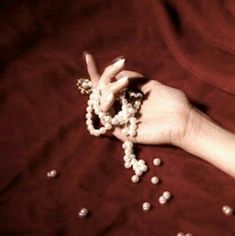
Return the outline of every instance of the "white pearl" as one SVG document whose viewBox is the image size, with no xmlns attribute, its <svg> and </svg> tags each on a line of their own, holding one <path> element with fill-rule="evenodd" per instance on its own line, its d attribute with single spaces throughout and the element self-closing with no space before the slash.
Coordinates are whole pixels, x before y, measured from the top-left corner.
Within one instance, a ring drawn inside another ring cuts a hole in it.
<svg viewBox="0 0 235 236">
<path fill-rule="evenodd" d="M 105 126 L 106 129 L 109 130 L 112 128 L 112 125 L 108 123 L 106 123 Z"/>
<path fill-rule="evenodd" d="M 132 148 L 131 150 L 129 149 L 125 149 L 124 153 L 127 155 L 131 155 L 133 151 L 132 152 Z"/>
<path fill-rule="evenodd" d="M 223 213 L 228 216 L 232 215 L 233 214 L 233 210 L 230 206 L 226 205 L 225 204 L 222 208 Z"/>
<path fill-rule="evenodd" d="M 145 202 L 142 204 L 142 208 L 145 212 L 146 211 L 150 210 L 151 206 L 149 202 Z"/>
<path fill-rule="evenodd" d="M 141 171 L 146 172 L 148 169 L 149 168 L 145 165 L 143 165 L 140 167 Z"/>
<path fill-rule="evenodd" d="M 194 236 L 190 233 L 186 233 L 185 236 Z"/>
<path fill-rule="evenodd" d="M 86 122 L 87 127 L 88 126 L 93 124 L 92 121 L 93 120 L 87 119 Z"/>
<path fill-rule="evenodd" d="M 153 161 L 153 163 L 155 166 L 159 166 L 161 164 L 161 160 L 159 158 L 155 158 Z"/>
<path fill-rule="evenodd" d="M 130 162 L 125 162 L 124 165 L 125 168 L 128 169 L 132 166 Z"/>
<path fill-rule="evenodd" d="M 86 113 L 86 119 L 92 119 L 92 113 L 88 113 L 90 112 Z"/>
<path fill-rule="evenodd" d="M 98 130 L 94 130 L 94 135 L 96 136 L 100 136 L 100 132 Z"/>
<path fill-rule="evenodd" d="M 176 236 L 184 236 L 186 235 L 182 232 L 179 232 L 179 234 L 178 232 Z"/>
<path fill-rule="evenodd" d="M 87 112 L 92 112 L 93 110 L 91 106 L 88 106 L 86 109 Z"/>
<path fill-rule="evenodd" d="M 163 192 L 162 196 L 167 199 L 167 200 L 171 198 L 171 193 L 167 191 Z"/>
<path fill-rule="evenodd" d="M 129 135 L 133 137 L 136 136 L 137 133 L 136 130 L 131 130 L 129 133 Z"/>
<path fill-rule="evenodd" d="M 83 208 L 79 211 L 78 215 L 81 219 L 82 218 L 86 217 L 88 213 L 88 209 L 87 208 Z"/>
<path fill-rule="evenodd" d="M 144 165 L 145 163 L 145 161 L 141 159 L 137 162 L 140 164 Z"/>
<path fill-rule="evenodd" d="M 159 179 L 159 178 L 155 176 L 154 175 L 151 179 L 151 183 L 156 185 L 157 183 L 158 185 Z"/>
<path fill-rule="evenodd" d="M 137 175 L 133 175 L 131 179 L 132 182 L 135 183 L 139 182 L 139 176 Z"/>
<path fill-rule="evenodd" d="M 159 199 L 159 203 L 161 204 L 165 204 L 167 201 L 167 199 L 162 196 L 160 196 Z"/>
<path fill-rule="evenodd" d="M 137 169 L 136 171 L 135 169 L 135 174 L 139 176 L 141 176 L 143 172 L 141 170 Z"/>
<path fill-rule="evenodd" d="M 58 174 L 57 170 L 53 169 L 47 172 L 47 177 L 50 178 L 54 178 L 58 176 Z"/>
</svg>

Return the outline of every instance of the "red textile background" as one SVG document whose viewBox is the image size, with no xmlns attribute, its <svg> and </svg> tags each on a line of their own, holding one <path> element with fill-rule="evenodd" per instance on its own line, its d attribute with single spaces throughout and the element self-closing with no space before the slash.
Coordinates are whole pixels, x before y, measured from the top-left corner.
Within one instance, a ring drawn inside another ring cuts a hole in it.
<svg viewBox="0 0 235 236">
<path fill-rule="evenodd" d="M 235 216 L 227 217 L 220 212 L 222 205 L 227 204 L 235 208 L 235 180 L 211 165 L 174 147 L 164 146 L 146 146 L 138 145 L 139 156 L 148 163 L 150 170 L 139 184 L 132 184 L 130 180 L 132 172 L 123 168 L 121 143 L 114 138 L 96 138 L 89 135 L 86 129 L 84 116 L 87 98 L 79 94 L 75 85 L 77 76 L 87 76 L 82 54 L 85 49 L 94 54 L 101 70 L 115 57 L 124 55 L 127 60 L 126 68 L 142 72 L 150 78 L 181 89 L 186 93 L 191 100 L 199 104 L 213 119 L 235 133 L 234 108 L 235 78 L 235 1 L 229 0 L 186 1 L 134 0 L 119 1 L 109 0 L 82 0 L 14 1 L 0 2 L 0 170 L 0 235 L 60 236 L 69 235 L 125 235 L 129 236 L 156 235 L 165 236 L 176 235 L 179 231 L 190 232 L 194 235 L 230 236 L 235 235 Z M 169 190 L 174 196 L 171 202 L 162 207 L 157 200 L 163 190 Z M 81 207 L 86 207 L 92 212 L 88 218 L 82 220 L 76 216 Z M 60 175 L 57 179 L 46 179 L 46 172 L 51 169 L 57 169 Z M 147 213 L 142 211 L 141 205 L 144 200 L 153 203 L 153 209 Z M 159 156 L 165 163 L 160 167 L 153 167 L 152 159 Z M 150 178 L 155 174 L 163 181 L 157 186 L 151 185 Z"/>
</svg>

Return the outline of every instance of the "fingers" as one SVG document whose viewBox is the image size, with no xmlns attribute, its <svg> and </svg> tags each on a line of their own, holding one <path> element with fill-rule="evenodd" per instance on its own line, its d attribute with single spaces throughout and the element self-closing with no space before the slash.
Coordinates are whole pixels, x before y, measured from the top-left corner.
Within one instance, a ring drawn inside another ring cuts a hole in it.
<svg viewBox="0 0 235 236">
<path fill-rule="evenodd" d="M 117 94 L 122 90 L 125 88 L 127 88 L 129 83 L 129 79 L 128 76 L 125 76 L 123 77 L 117 81 L 110 84 L 109 89 L 109 91 L 113 93 L 113 94 Z"/>
<path fill-rule="evenodd" d="M 118 80 L 125 76 L 128 76 L 129 79 L 134 78 L 141 78 L 145 77 L 141 74 L 137 72 L 133 71 L 125 70 L 120 71 L 116 76 L 116 80 L 117 78 Z"/>
<path fill-rule="evenodd" d="M 94 59 L 92 55 L 86 52 L 84 52 L 84 55 L 87 66 L 88 73 L 94 86 L 96 86 L 98 84 L 99 78 L 100 77 L 97 71 L 97 69 Z"/>
<path fill-rule="evenodd" d="M 106 68 L 100 78 L 100 82 L 99 82 L 101 86 L 106 85 L 104 84 L 110 83 L 115 76 L 123 69 L 125 63 L 125 59 L 123 58 L 118 60 L 115 63 L 107 67 Z"/>
<path fill-rule="evenodd" d="M 116 95 L 122 91 L 124 89 L 128 87 L 128 82 L 129 84 L 128 77 L 126 76 L 121 79 L 117 81 L 110 84 L 106 91 L 102 94 L 101 101 L 101 109 L 103 112 L 107 112 L 113 105 L 115 101 L 116 97 Z"/>
</svg>

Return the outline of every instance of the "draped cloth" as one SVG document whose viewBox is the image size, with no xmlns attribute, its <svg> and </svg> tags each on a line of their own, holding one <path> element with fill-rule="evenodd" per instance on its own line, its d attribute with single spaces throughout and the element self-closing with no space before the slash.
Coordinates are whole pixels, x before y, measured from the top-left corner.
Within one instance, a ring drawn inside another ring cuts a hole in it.
<svg viewBox="0 0 235 236">
<path fill-rule="evenodd" d="M 111 0 L 64 0 L 32 1 L 28 0 L 14 1 L 3 0 L 0 4 L 0 172 L 0 235 L 5 236 L 45 236 L 49 235 L 62 236 L 124 235 L 131 236 L 153 235 L 166 236 L 175 235 L 179 232 L 189 232 L 194 235 L 235 236 L 235 216 L 228 217 L 223 214 L 221 209 L 226 203 L 235 209 L 235 180 L 212 165 L 175 147 L 169 146 L 151 146 L 137 145 L 138 157 L 145 160 L 149 166 L 149 170 L 138 184 L 133 184 L 130 180 L 133 171 L 123 168 L 123 152 L 120 141 L 113 137 L 107 136 L 98 138 L 88 135 L 85 124 L 85 113 L 87 97 L 79 94 L 75 85 L 77 77 L 88 76 L 82 54 L 85 49 L 94 54 L 101 72 L 117 56 L 124 55 L 126 59 L 126 69 L 141 72 L 149 78 L 183 90 L 192 102 L 225 128 L 235 132 L 235 108 L 234 104 L 235 80 L 235 2 L 231 0 L 186 1 L 136 0 L 117 1 Z M 165 189 L 173 194 L 171 201 L 163 206 L 158 203 L 158 198 Z M 90 213 L 86 219 L 80 219 L 77 215 L 82 206 L 88 208 Z M 59 174 L 57 178 L 47 179 L 46 172 L 55 168 Z M 141 206 L 144 201 L 149 201 L 153 207 L 149 212 L 143 212 Z M 162 180 L 156 187 L 149 181 L 154 174 Z M 158 156 L 164 163 L 159 167 L 154 167 L 152 162 Z"/>
</svg>

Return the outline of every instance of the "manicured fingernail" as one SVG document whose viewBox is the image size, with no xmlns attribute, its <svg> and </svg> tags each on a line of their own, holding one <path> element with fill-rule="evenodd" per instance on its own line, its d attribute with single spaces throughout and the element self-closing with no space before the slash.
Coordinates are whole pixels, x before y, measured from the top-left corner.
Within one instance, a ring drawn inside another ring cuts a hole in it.
<svg viewBox="0 0 235 236">
<path fill-rule="evenodd" d="M 83 56 L 87 64 L 88 64 L 88 55 L 89 55 L 88 51 L 84 51 L 83 54 Z"/>
<path fill-rule="evenodd" d="M 113 66 L 118 67 L 122 67 L 123 66 L 125 62 L 125 58 L 124 58 L 117 60 L 113 65 Z"/>
<path fill-rule="evenodd" d="M 121 78 L 117 81 L 120 83 L 124 83 L 128 80 L 128 76 L 125 76 Z"/>
</svg>

